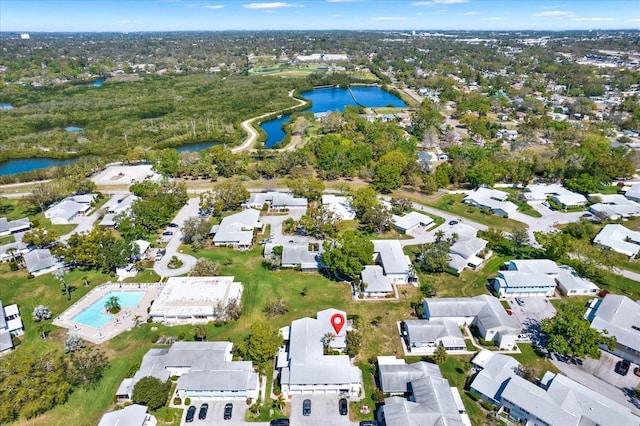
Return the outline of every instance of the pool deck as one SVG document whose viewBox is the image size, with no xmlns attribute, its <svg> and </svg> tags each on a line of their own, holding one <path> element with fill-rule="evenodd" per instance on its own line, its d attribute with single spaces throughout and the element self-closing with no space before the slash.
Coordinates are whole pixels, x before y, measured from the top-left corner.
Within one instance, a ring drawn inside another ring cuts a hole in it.
<svg viewBox="0 0 640 426">
<path fill-rule="evenodd" d="M 147 309 L 150 305 L 159 295 L 163 287 L 162 283 L 106 283 L 95 288 L 54 319 L 53 324 L 60 327 L 66 328 L 83 339 L 96 344 L 102 343 L 125 331 L 131 330 L 135 324 L 135 319 L 137 315 L 139 323 L 145 322 L 148 316 Z M 137 307 L 125 307 L 104 326 L 98 329 L 73 321 L 74 317 L 97 301 L 106 294 L 113 291 L 126 292 L 124 291 L 146 292 Z"/>
</svg>

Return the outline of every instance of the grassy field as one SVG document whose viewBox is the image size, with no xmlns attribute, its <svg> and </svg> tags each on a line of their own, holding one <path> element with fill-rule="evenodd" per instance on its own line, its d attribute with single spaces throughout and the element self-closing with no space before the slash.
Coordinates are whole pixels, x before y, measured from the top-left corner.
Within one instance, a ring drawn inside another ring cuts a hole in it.
<svg viewBox="0 0 640 426">
<path fill-rule="evenodd" d="M 19 219 L 24 217 L 28 217 L 32 223 L 39 223 L 40 226 L 48 230 L 53 230 L 59 235 L 63 235 L 72 231 L 77 225 L 73 224 L 67 224 L 55 225 L 51 224 L 50 220 L 45 217 L 43 213 L 39 212 L 39 209 L 34 209 L 27 203 L 25 199 L 0 199 L 0 205 L 2 209 L 0 212 L 0 217 L 6 217 L 8 221 Z"/>
</svg>

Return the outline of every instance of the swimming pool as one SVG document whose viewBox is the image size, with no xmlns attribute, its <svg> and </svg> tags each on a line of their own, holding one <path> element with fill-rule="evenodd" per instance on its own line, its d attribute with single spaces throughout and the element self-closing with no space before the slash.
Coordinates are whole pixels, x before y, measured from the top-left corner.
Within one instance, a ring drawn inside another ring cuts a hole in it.
<svg viewBox="0 0 640 426">
<path fill-rule="evenodd" d="M 107 323 L 113 319 L 112 315 L 107 313 L 104 306 L 108 299 L 113 296 L 118 297 L 121 308 L 133 307 L 137 306 L 145 294 L 143 291 L 113 291 L 107 293 L 102 297 L 73 318 L 74 322 L 97 329 L 104 327 Z"/>
</svg>

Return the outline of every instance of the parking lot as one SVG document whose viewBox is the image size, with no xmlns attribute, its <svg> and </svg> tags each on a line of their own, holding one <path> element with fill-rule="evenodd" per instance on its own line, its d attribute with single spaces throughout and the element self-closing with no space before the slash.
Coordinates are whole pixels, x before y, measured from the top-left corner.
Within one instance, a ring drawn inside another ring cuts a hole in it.
<svg viewBox="0 0 640 426">
<path fill-rule="evenodd" d="M 539 325 L 541 320 L 555 316 L 556 310 L 547 298 L 539 297 L 521 297 L 524 303 L 521 307 L 516 301 L 515 298 L 508 298 L 507 301 L 511 306 L 511 310 L 518 321 L 522 326 L 524 332 L 532 334 L 532 339 L 535 343 L 535 338 L 539 331 Z"/>
<path fill-rule="evenodd" d="M 181 425 L 188 425 L 201 426 L 204 425 L 223 425 L 227 426 L 240 425 L 268 425 L 268 423 L 259 423 L 253 422 L 249 423 L 244 420 L 247 408 L 248 408 L 244 400 L 227 401 L 215 400 L 203 400 L 199 401 L 192 401 L 192 405 L 196 406 L 196 412 L 195 417 L 192 423 L 186 423 L 185 419 L 186 417 L 187 409 L 184 410 Z M 201 405 L 206 402 L 210 405 L 207 414 L 206 419 L 202 420 L 198 420 L 198 415 Z M 229 402 L 233 404 L 232 418 L 229 420 L 224 420 L 224 405 Z"/>
<path fill-rule="evenodd" d="M 358 423 L 349 422 L 349 415 L 344 416 L 339 414 L 339 409 L 338 404 L 339 398 L 336 396 L 323 396 L 302 395 L 293 397 L 291 404 L 291 413 L 290 420 L 292 426 L 297 426 L 302 425 L 306 426 L 343 425 L 358 425 Z M 311 414 L 308 416 L 303 416 L 302 411 L 302 406 L 304 399 L 311 399 Z"/>
</svg>

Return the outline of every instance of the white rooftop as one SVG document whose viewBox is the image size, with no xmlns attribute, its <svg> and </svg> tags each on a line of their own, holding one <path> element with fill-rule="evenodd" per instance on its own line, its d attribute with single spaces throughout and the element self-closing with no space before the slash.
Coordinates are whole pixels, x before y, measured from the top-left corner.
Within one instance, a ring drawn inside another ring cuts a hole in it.
<svg viewBox="0 0 640 426">
<path fill-rule="evenodd" d="M 336 214 L 336 216 L 342 220 L 353 220 L 355 217 L 355 211 L 348 197 L 342 196 L 338 196 L 330 194 L 326 194 L 322 196 L 322 205 L 324 206 Z"/>
<path fill-rule="evenodd" d="M 386 275 L 395 274 L 407 274 L 411 269 L 411 264 L 404 252 L 399 240 L 372 240 L 374 247 L 374 253 L 378 253 Z"/>
<path fill-rule="evenodd" d="M 632 256 L 636 256 L 640 250 L 640 232 L 631 230 L 619 224 L 606 224 L 593 240 L 593 242 L 630 257 Z"/>
</svg>

